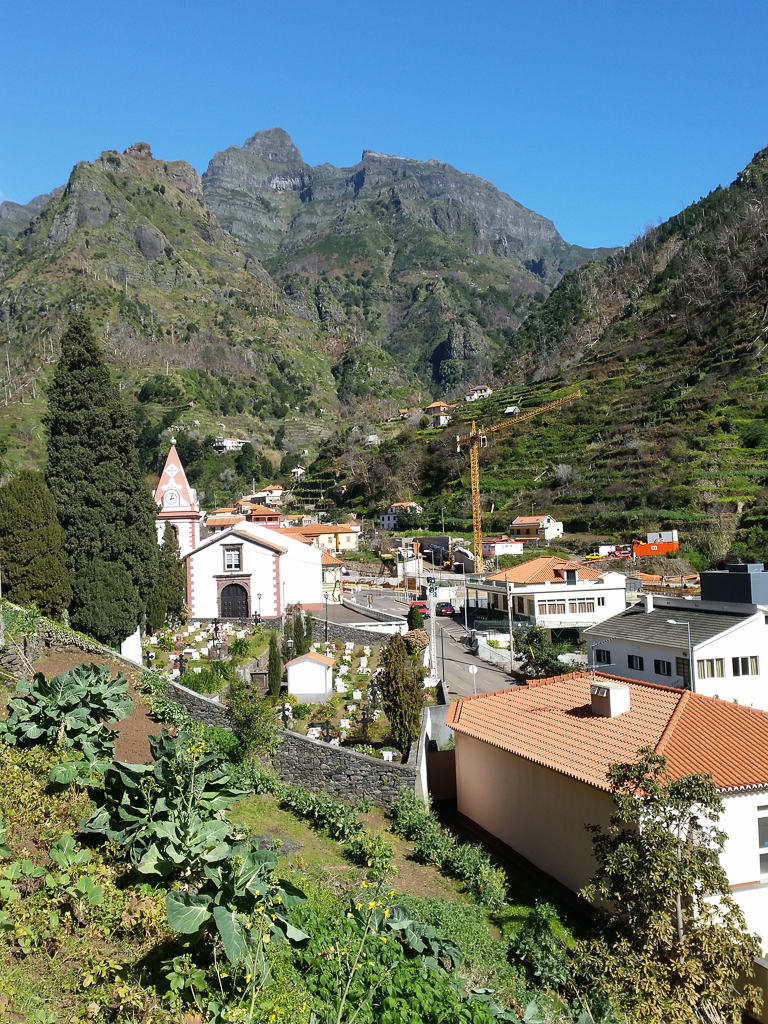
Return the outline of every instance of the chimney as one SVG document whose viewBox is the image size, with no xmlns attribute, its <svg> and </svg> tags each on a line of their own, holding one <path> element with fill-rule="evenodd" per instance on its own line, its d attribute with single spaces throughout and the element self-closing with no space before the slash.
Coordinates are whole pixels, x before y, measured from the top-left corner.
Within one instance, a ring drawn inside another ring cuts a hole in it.
<svg viewBox="0 0 768 1024">
<path fill-rule="evenodd" d="M 614 718 L 630 710 L 630 691 L 628 685 L 609 682 L 597 682 L 592 684 L 590 688 L 591 698 L 591 709 L 593 716 L 601 717 Z"/>
<path fill-rule="evenodd" d="M 644 607 L 645 613 L 651 613 L 654 609 L 654 601 L 653 594 L 648 593 L 643 595 Z"/>
</svg>

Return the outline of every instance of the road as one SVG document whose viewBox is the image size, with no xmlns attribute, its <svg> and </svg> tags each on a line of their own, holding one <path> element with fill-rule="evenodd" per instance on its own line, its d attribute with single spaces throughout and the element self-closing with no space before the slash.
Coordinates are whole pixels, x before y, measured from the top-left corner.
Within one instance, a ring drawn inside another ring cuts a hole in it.
<svg viewBox="0 0 768 1024">
<path fill-rule="evenodd" d="M 463 623 L 457 615 L 456 619 L 438 616 L 436 623 L 436 654 L 439 673 L 447 683 L 448 696 L 452 698 L 468 696 L 474 692 L 485 693 L 507 688 L 511 685 L 512 679 L 506 671 L 488 664 L 476 658 L 460 640 L 465 634 Z M 357 598 L 363 604 L 370 593 L 373 597 L 374 608 L 405 617 L 408 611 L 408 602 L 403 595 L 377 590 L 361 590 Z M 469 671 L 470 665 L 478 667 L 474 682 Z M 425 629 L 429 632 L 430 623 L 428 617 L 425 621 Z"/>
</svg>

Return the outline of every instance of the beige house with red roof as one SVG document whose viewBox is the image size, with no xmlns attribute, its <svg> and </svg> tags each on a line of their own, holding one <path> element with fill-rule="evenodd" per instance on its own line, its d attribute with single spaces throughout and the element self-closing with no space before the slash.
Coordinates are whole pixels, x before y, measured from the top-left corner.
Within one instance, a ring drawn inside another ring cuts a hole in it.
<svg viewBox="0 0 768 1024">
<path fill-rule="evenodd" d="M 519 516 L 511 523 L 510 532 L 516 539 L 525 540 L 531 540 L 535 539 L 547 542 L 562 537 L 564 532 L 563 523 L 554 519 L 550 514 L 543 515 Z"/>
<path fill-rule="evenodd" d="M 550 629 L 581 629 L 598 623 L 624 610 L 626 606 L 626 577 L 616 572 L 601 572 L 590 566 L 570 561 L 557 556 L 541 556 L 509 568 L 498 570 L 471 584 L 471 589 L 486 593 L 489 611 L 510 616 L 513 623 L 537 625 Z"/>
<path fill-rule="evenodd" d="M 281 536 L 291 536 L 302 539 L 326 551 L 334 552 L 355 551 L 358 546 L 359 530 L 347 524 L 315 523 L 295 527 L 282 526 L 278 527 Z"/>
<path fill-rule="evenodd" d="M 445 722 L 455 733 L 457 803 L 460 812 L 575 892 L 591 878 L 595 866 L 587 824 L 606 825 L 614 806 L 606 774 L 611 763 L 633 763 L 640 747 L 649 747 L 667 758 L 669 771 L 675 775 L 709 772 L 725 804 L 719 824 L 727 838 L 721 860 L 735 898 L 744 912 L 749 928 L 761 935 L 764 951 L 768 945 L 768 714 L 697 693 L 606 675 L 581 672 L 452 702 Z"/>
<path fill-rule="evenodd" d="M 449 404 L 442 400 L 438 400 L 431 403 L 424 410 L 424 414 L 429 418 L 431 427 L 435 428 L 447 425 L 450 421 L 450 412 L 456 408 L 456 404 Z"/>
<path fill-rule="evenodd" d="M 180 551 L 182 557 L 198 545 L 200 537 L 200 525 L 203 517 L 195 488 L 190 487 L 173 440 L 158 484 L 153 493 L 154 498 L 159 507 L 156 523 L 158 542 L 162 543 L 166 523 L 170 523 L 177 535 Z"/>
</svg>

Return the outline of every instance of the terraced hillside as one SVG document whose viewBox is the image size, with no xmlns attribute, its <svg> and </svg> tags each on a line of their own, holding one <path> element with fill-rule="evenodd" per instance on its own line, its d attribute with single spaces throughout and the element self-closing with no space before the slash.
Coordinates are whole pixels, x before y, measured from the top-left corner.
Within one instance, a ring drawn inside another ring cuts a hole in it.
<svg viewBox="0 0 768 1024">
<path fill-rule="evenodd" d="M 487 424 L 501 419 L 507 404 L 537 405 L 578 385 L 585 396 L 554 416 L 539 418 L 501 439 L 493 438 L 483 454 L 483 492 L 491 523 L 501 526 L 534 504 L 555 509 L 574 526 L 634 531 L 667 524 L 681 527 L 714 557 L 735 546 L 736 552 L 762 554 L 766 549 L 764 522 L 768 506 L 768 151 L 761 151 L 728 189 L 719 189 L 605 261 L 570 272 L 511 339 L 507 351 L 508 379 L 529 381 L 500 390 L 483 403 L 457 408 L 453 423 L 441 434 L 407 432 L 384 451 L 385 465 L 372 484 L 370 472 L 357 475 L 357 492 L 371 501 L 421 494 L 460 519 L 468 514 L 466 457 L 455 457 L 456 425 L 476 416 Z"/>
</svg>

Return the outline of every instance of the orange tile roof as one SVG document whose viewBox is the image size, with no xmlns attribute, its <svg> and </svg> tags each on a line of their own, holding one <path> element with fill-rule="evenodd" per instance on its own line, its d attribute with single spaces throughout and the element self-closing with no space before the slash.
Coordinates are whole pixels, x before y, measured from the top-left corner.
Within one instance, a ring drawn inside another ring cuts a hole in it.
<svg viewBox="0 0 768 1024">
<path fill-rule="evenodd" d="M 209 515 L 228 514 L 233 514 L 236 510 L 234 506 L 230 507 L 220 507 L 212 511 Z"/>
<path fill-rule="evenodd" d="M 425 411 L 435 408 L 449 408 L 446 402 L 442 401 L 433 402 L 425 408 Z"/>
<path fill-rule="evenodd" d="M 323 550 L 321 560 L 321 565 L 325 566 L 342 565 L 342 561 L 327 551 Z"/>
<path fill-rule="evenodd" d="M 301 527 L 283 527 L 282 530 L 289 530 L 302 533 L 309 537 L 326 534 L 343 533 L 354 533 L 358 532 L 347 524 L 309 524 Z"/>
<path fill-rule="evenodd" d="M 209 527 L 224 527 L 231 526 L 243 522 L 245 517 L 242 515 L 233 515 L 209 515 L 205 521 L 205 525 Z"/>
<path fill-rule="evenodd" d="M 286 663 L 286 667 L 300 661 L 308 659 L 331 667 L 335 664 L 335 659 L 321 655 L 313 651 L 306 653 L 307 654 L 300 655 Z"/>
<path fill-rule="evenodd" d="M 502 581 L 523 584 L 530 584 L 548 582 L 565 582 L 565 570 L 577 570 L 577 579 L 586 580 L 598 580 L 603 578 L 603 574 L 590 566 L 574 562 L 555 556 L 540 556 L 510 568 L 506 568 L 487 575 L 485 579 L 491 581 Z"/>
<path fill-rule="evenodd" d="M 274 508 L 255 503 L 251 503 L 248 508 L 248 515 L 268 515 L 273 517 L 279 514 Z"/>
<path fill-rule="evenodd" d="M 610 790 L 606 775 L 610 763 L 634 763 L 639 748 L 648 745 L 667 758 L 669 771 L 674 775 L 708 771 L 721 791 L 768 786 L 768 713 L 686 691 L 599 673 L 594 678 L 628 685 L 630 692 L 630 710 L 612 719 L 591 715 L 591 673 L 579 672 L 450 703 L 446 723 L 458 733 L 487 743 L 601 789 Z"/>
<path fill-rule="evenodd" d="M 543 515 L 519 516 L 513 521 L 512 525 L 518 524 L 521 525 L 530 525 L 539 524 L 549 517 L 547 513 Z"/>
</svg>

